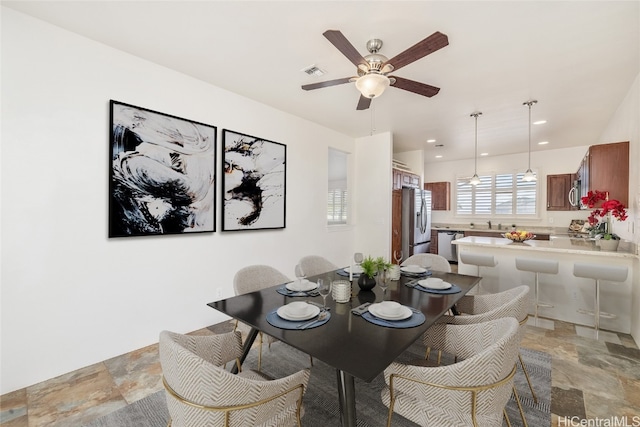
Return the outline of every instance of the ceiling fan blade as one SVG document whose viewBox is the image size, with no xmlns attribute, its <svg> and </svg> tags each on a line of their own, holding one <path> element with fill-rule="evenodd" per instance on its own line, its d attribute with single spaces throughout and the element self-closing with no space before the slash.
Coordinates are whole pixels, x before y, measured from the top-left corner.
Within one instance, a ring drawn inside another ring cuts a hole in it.
<svg viewBox="0 0 640 427">
<path fill-rule="evenodd" d="M 361 95 L 357 105 L 357 110 L 365 110 L 369 108 L 372 100 L 372 98 L 364 97 L 366 96 Z"/>
<path fill-rule="evenodd" d="M 389 78 L 395 79 L 395 82 L 391 84 L 391 86 L 411 92 L 428 97 L 431 97 L 437 94 L 440 90 L 440 88 L 429 85 L 411 80 L 395 76 L 389 76 Z"/>
<path fill-rule="evenodd" d="M 323 34 L 334 46 L 356 66 L 363 65 L 365 66 L 367 71 L 369 66 L 366 60 L 362 56 L 340 31 L 336 30 L 326 30 Z"/>
<path fill-rule="evenodd" d="M 332 80 L 316 83 L 304 85 L 302 85 L 302 89 L 305 90 L 312 90 L 327 87 L 338 85 L 346 83 L 349 83 L 353 77 L 346 77 L 348 78 L 344 78 Z"/>
<path fill-rule="evenodd" d="M 444 33 L 436 32 L 387 61 L 384 65 L 390 64 L 397 70 L 407 65 L 448 45 L 448 38 Z"/>
</svg>

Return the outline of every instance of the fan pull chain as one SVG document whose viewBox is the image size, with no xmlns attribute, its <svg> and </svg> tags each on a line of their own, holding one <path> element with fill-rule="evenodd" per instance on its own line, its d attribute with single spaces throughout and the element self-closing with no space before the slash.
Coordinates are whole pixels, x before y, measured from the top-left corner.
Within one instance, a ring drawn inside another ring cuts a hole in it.
<svg viewBox="0 0 640 427">
<path fill-rule="evenodd" d="M 373 135 L 376 129 L 375 128 L 375 118 L 374 111 L 375 107 L 372 105 L 370 109 L 371 117 L 371 125 L 370 136 L 374 136 Z"/>
</svg>

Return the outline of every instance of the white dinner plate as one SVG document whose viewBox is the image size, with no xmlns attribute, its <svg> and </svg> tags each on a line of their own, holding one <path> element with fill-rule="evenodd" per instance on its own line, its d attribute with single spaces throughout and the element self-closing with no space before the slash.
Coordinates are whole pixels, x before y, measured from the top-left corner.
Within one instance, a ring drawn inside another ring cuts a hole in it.
<svg viewBox="0 0 640 427">
<path fill-rule="evenodd" d="M 363 271 L 361 266 L 359 265 L 355 265 L 352 267 L 345 267 L 344 270 L 347 274 L 348 273 L 353 269 L 353 274 L 362 274 Z"/>
<path fill-rule="evenodd" d="M 286 288 L 291 291 L 298 291 L 305 292 L 313 290 L 318 287 L 317 283 L 311 282 L 309 280 L 304 279 L 298 280 L 285 284 Z"/>
<path fill-rule="evenodd" d="M 380 310 L 380 303 L 374 303 L 369 306 L 368 309 L 373 315 L 382 319 L 389 320 L 403 320 L 409 318 L 413 313 L 411 309 L 407 307 L 402 306 L 399 314 L 392 316 Z"/>
<path fill-rule="evenodd" d="M 292 321 L 301 321 L 305 320 L 310 319 L 316 316 L 320 313 L 320 308 L 314 305 L 303 302 L 295 302 L 282 306 L 277 309 L 277 313 L 281 318 Z"/>
<path fill-rule="evenodd" d="M 437 290 L 444 290 L 449 289 L 453 286 L 450 283 L 442 281 L 442 282 L 435 281 L 431 278 L 421 280 L 417 283 L 421 286 L 425 288 Z"/>
<path fill-rule="evenodd" d="M 414 274 L 423 274 L 427 272 L 428 271 L 424 268 L 417 265 L 406 265 L 408 266 L 403 266 L 400 268 L 402 272 Z"/>
</svg>

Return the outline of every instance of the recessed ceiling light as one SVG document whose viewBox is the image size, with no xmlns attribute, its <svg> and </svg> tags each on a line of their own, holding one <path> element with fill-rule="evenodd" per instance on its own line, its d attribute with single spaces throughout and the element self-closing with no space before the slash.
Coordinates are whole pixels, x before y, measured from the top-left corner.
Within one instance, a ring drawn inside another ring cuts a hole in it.
<svg viewBox="0 0 640 427">
<path fill-rule="evenodd" d="M 440 155 L 436 155 L 435 158 L 441 158 L 444 156 Z"/>
<path fill-rule="evenodd" d="M 485 152 L 483 153 L 481 153 L 480 156 L 488 156 L 489 153 Z"/>
<path fill-rule="evenodd" d="M 437 141 L 434 139 L 429 139 L 428 138 L 427 143 L 434 143 Z"/>
<path fill-rule="evenodd" d="M 537 145 L 544 145 L 549 144 L 549 141 L 542 141 L 537 143 L 539 144 Z"/>
<path fill-rule="evenodd" d="M 545 120 L 541 120 L 533 122 L 534 125 L 538 125 L 547 123 L 547 121 Z"/>
</svg>

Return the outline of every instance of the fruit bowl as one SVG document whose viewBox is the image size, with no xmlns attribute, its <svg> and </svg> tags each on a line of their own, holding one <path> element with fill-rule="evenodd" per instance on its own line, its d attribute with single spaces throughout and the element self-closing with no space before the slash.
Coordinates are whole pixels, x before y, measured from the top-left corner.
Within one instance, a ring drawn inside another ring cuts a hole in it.
<svg viewBox="0 0 640 427">
<path fill-rule="evenodd" d="M 519 230 L 515 230 L 517 231 L 513 231 L 502 234 L 504 235 L 502 236 L 506 238 L 516 242 L 522 242 L 533 239 L 537 236 L 531 232 Z"/>
</svg>

